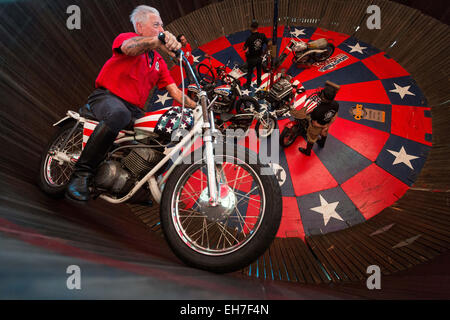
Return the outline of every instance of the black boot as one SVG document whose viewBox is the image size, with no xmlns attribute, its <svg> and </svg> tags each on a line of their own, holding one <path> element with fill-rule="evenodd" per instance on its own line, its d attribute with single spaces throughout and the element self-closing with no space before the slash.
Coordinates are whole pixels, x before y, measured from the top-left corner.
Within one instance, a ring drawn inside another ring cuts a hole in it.
<svg viewBox="0 0 450 320">
<path fill-rule="evenodd" d="M 298 148 L 300 152 L 308 156 L 310 156 L 313 145 L 313 143 L 307 142 L 307 146 L 306 149 L 301 147 Z"/>
<path fill-rule="evenodd" d="M 321 139 L 318 140 L 317 143 L 320 148 L 323 148 L 326 142 L 327 136 L 322 136 Z"/>
<path fill-rule="evenodd" d="M 113 131 L 102 121 L 97 126 L 91 135 L 80 157 L 75 165 L 75 169 L 66 191 L 66 197 L 80 201 L 88 201 L 90 196 L 89 187 L 95 170 L 104 158 L 112 145 L 117 135 L 117 133 Z"/>
</svg>

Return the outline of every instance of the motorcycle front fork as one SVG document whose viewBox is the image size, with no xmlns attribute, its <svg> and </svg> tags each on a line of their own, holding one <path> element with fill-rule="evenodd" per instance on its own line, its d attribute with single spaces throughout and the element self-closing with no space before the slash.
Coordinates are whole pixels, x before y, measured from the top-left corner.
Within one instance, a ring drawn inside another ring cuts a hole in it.
<svg viewBox="0 0 450 320">
<path fill-rule="evenodd" d="M 216 176 L 216 166 L 214 157 L 213 136 L 217 131 L 215 128 L 213 111 L 210 112 L 209 122 L 205 127 L 203 139 L 205 146 L 205 153 L 207 169 L 207 173 L 209 196 L 209 202 L 211 206 L 217 206 L 219 202 L 219 185 L 218 180 Z"/>
</svg>

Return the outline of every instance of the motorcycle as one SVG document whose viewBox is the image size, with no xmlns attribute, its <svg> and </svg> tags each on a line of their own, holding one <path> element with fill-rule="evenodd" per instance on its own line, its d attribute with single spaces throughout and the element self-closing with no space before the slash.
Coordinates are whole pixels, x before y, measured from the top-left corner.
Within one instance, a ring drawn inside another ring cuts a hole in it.
<svg viewBox="0 0 450 320">
<path fill-rule="evenodd" d="M 267 105 L 261 105 L 255 98 L 248 96 L 241 96 L 236 104 L 236 114 L 226 113 L 221 114 L 216 122 L 217 126 L 221 133 L 230 137 L 241 138 L 247 135 L 252 124 L 256 120 L 255 129 L 257 138 L 266 138 L 272 134 L 276 127 L 277 121 L 275 117 L 270 112 Z"/>
<path fill-rule="evenodd" d="M 271 86 L 269 90 L 259 90 L 255 93 L 258 99 L 264 100 L 265 101 L 261 104 L 268 105 L 271 115 L 275 118 L 283 117 L 284 116 L 291 111 L 294 105 L 296 95 L 304 92 L 305 89 L 298 81 L 292 82 L 292 77 L 284 72 L 278 74 L 276 82 Z"/>
<path fill-rule="evenodd" d="M 135 120 L 132 126 L 121 131 L 108 154 L 96 171 L 91 191 L 94 197 L 115 204 L 148 202 L 151 198 L 159 204 L 162 230 L 173 252 L 188 265 L 213 272 L 220 273 L 236 271 L 248 265 L 264 253 L 274 238 L 281 222 L 282 202 L 280 187 L 269 165 L 264 164 L 246 149 L 239 146 L 222 143 L 215 127 L 213 109 L 216 98 L 209 102 L 204 90 L 199 92 L 199 103 L 194 111 L 180 106 L 177 110 L 162 110 L 146 113 L 144 117 Z M 61 197 L 64 193 L 74 167 L 86 142 L 98 122 L 87 104 L 78 112 L 68 111 L 66 116 L 53 125 L 59 129 L 46 148 L 40 163 L 39 184 L 42 190 L 51 196 Z M 163 134 L 163 128 L 153 128 L 152 123 L 158 113 L 165 112 L 173 126 Z M 192 151 L 195 142 L 200 137 L 203 146 Z M 182 58 L 189 65 L 182 52 L 177 52 L 181 68 Z M 159 38 L 164 44 L 164 34 L 160 34 Z M 192 69 L 188 68 L 199 86 Z M 171 139 L 167 142 L 167 134 L 171 134 Z"/>
<path fill-rule="evenodd" d="M 217 77 L 213 76 L 204 77 L 199 87 L 197 84 L 190 84 L 187 89 L 188 95 L 192 100 L 197 101 L 200 90 L 205 90 L 209 98 L 212 99 L 217 98 L 213 107 L 213 112 L 217 114 L 230 112 L 234 109 L 239 98 L 243 96 L 240 84 L 239 77 L 243 75 L 236 65 L 230 73 L 226 73 L 226 66 L 217 66 Z M 201 64 L 198 69 L 202 71 Z M 204 79 L 208 79 L 205 83 Z M 207 66 L 204 63 L 203 66 Z M 211 78 L 213 82 L 210 82 Z"/>
<path fill-rule="evenodd" d="M 333 44 L 328 42 L 325 38 L 322 38 L 312 41 L 306 43 L 300 40 L 299 41 L 292 39 L 286 48 L 283 52 L 278 59 L 279 66 L 286 58 L 292 50 L 293 55 L 292 62 L 298 66 L 302 64 L 311 64 L 317 62 L 321 62 L 326 60 L 331 57 L 334 52 L 335 48 Z"/>
</svg>

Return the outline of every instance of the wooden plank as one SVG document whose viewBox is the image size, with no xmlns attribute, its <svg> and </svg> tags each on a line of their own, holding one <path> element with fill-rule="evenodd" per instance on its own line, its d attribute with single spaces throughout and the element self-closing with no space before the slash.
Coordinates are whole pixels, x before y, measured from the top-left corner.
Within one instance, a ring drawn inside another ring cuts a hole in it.
<svg viewBox="0 0 450 320">
<path fill-rule="evenodd" d="M 370 264 L 376 264 L 380 266 L 383 272 L 387 274 L 402 270 L 413 265 L 410 261 L 401 255 L 396 255 L 391 249 L 392 245 L 387 245 L 383 239 L 375 238 L 370 239 L 365 231 L 370 229 L 365 222 L 364 225 L 358 225 L 350 230 L 346 229 L 346 235 L 349 240 L 351 240 L 357 250 L 366 255 Z"/>
<path fill-rule="evenodd" d="M 314 238 L 315 237 L 308 237 L 308 236 L 305 238 L 306 242 L 313 252 L 319 261 L 320 263 L 326 271 L 329 277 L 331 277 L 332 281 L 335 282 L 339 282 L 340 280 L 340 276 L 337 276 L 335 272 L 333 271 L 338 268 L 334 262 L 329 262 L 324 255 L 321 249 L 322 249 L 316 242 Z"/>
<path fill-rule="evenodd" d="M 364 279 L 366 275 L 367 266 L 370 265 L 351 244 L 346 244 L 343 240 L 341 235 L 340 237 L 338 232 L 333 232 L 328 235 L 334 242 L 338 246 L 339 254 L 346 258 L 346 263 L 353 272 L 354 275 L 360 280 Z"/>
<path fill-rule="evenodd" d="M 314 239 L 316 245 L 320 248 L 321 252 L 325 259 L 327 259 L 333 267 L 333 272 L 336 273 L 340 281 L 355 280 L 356 279 L 346 265 L 342 260 L 336 253 L 334 250 L 335 246 L 331 243 L 329 238 L 325 235 L 321 236 L 317 236 L 311 237 L 308 239 Z"/>
<path fill-rule="evenodd" d="M 326 237 L 322 237 L 324 241 L 328 243 L 331 246 L 326 250 L 329 252 L 333 252 L 337 256 L 339 260 L 341 260 L 340 264 L 342 264 L 344 270 L 350 280 L 352 281 L 363 280 L 363 268 L 359 268 L 355 266 L 355 262 L 351 262 L 356 258 L 351 255 L 348 251 L 335 236 L 337 232 L 333 232 L 326 235 Z"/>
<path fill-rule="evenodd" d="M 324 273 L 320 268 L 316 260 L 312 254 L 306 246 L 302 239 L 296 238 L 288 238 L 292 248 L 295 255 L 296 260 L 300 266 L 307 283 L 314 283 L 318 284 L 324 282 L 330 282 L 330 280 L 326 277 Z"/>
<path fill-rule="evenodd" d="M 385 255 L 389 253 L 394 261 L 400 262 L 405 260 L 409 262 L 406 264 L 403 262 L 401 263 L 407 267 L 410 267 L 426 260 L 423 256 L 417 254 L 408 249 L 402 250 L 393 250 L 393 246 L 394 246 L 404 239 L 400 239 L 392 236 L 386 233 L 384 233 L 369 239 L 378 245 L 379 249 L 375 248 L 380 256 Z M 372 219 L 363 225 L 369 234 L 371 234 L 379 229 L 380 226 L 376 226 Z M 381 249 L 382 251 L 378 250 Z"/>
<path fill-rule="evenodd" d="M 276 258 L 277 263 L 279 268 L 279 275 L 281 280 L 287 281 L 289 277 L 287 273 L 286 262 L 283 255 L 282 256 L 281 245 L 281 239 L 279 238 L 275 238 L 273 242 L 274 251 L 273 252 Z"/>
<path fill-rule="evenodd" d="M 302 272 L 296 264 L 296 260 L 293 253 L 289 243 L 286 238 L 281 238 L 281 249 L 282 253 L 290 280 L 290 281 L 299 282 L 305 283 L 305 279 Z"/>
</svg>

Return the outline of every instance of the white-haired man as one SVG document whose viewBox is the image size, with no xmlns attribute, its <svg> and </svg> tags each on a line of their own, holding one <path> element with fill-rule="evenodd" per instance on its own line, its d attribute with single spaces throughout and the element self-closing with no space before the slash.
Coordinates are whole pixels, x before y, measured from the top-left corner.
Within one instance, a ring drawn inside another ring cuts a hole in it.
<svg viewBox="0 0 450 320">
<path fill-rule="evenodd" d="M 105 63 L 96 80 L 94 92 L 88 97 L 88 103 L 96 118 L 100 121 L 88 141 L 75 166 L 74 172 L 66 192 L 66 196 L 74 200 L 87 201 L 90 197 L 89 188 L 94 172 L 111 147 L 119 131 L 126 127 L 133 118 L 140 118 L 143 114 L 143 109 L 151 89 L 156 85 L 160 89 L 165 88 L 174 99 L 181 103 L 183 94 L 174 82 L 162 57 L 154 49 L 161 49 L 173 55 L 171 51 L 180 49 L 181 45 L 171 33 L 163 30 L 163 24 L 157 9 L 148 6 L 142 5 L 135 8 L 130 16 L 135 32 L 123 33 L 118 35 L 115 39 L 112 46 L 112 57 Z M 157 36 L 164 31 L 166 45 L 162 44 Z M 195 108 L 195 103 L 186 97 L 185 102 L 188 107 Z"/>
</svg>

